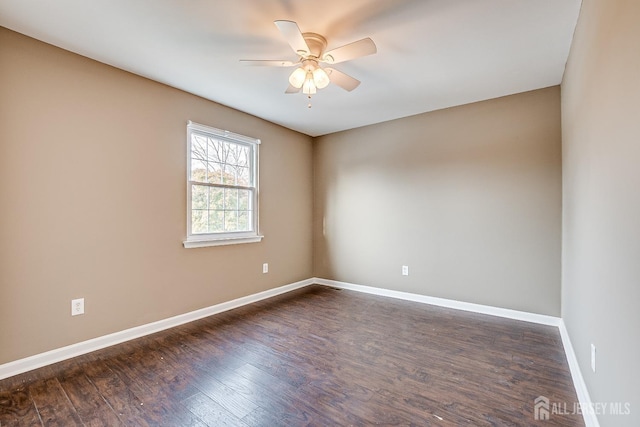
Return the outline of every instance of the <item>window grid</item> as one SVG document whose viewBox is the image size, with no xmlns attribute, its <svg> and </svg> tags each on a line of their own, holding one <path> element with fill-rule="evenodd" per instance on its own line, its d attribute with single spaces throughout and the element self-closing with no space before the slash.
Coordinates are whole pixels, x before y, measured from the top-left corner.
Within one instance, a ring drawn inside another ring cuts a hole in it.
<svg viewBox="0 0 640 427">
<path fill-rule="evenodd" d="M 203 191 L 202 200 L 192 196 L 192 224 L 203 224 L 200 230 L 194 228 L 194 234 L 201 230 L 202 233 L 211 232 L 216 232 L 251 231 L 253 189 L 243 188 L 240 189 L 225 187 L 220 187 L 216 185 L 199 185 L 192 182 L 192 194 L 198 195 L 198 191 L 193 189 L 202 188 L 209 191 Z M 214 189 L 221 191 L 221 204 L 217 204 L 212 194 Z M 221 220 L 215 221 L 216 212 L 222 214 Z M 216 222 L 224 225 L 223 227 L 215 226 Z M 198 221 L 194 221 L 194 218 L 199 219 Z M 212 213 L 214 219 L 212 222 Z M 235 217 L 235 220 L 229 218 Z"/>
<path fill-rule="evenodd" d="M 226 239 L 231 233 L 257 237 L 257 145 L 259 141 L 236 135 L 239 139 L 227 137 L 228 132 L 214 129 L 215 135 L 199 129 L 193 129 L 191 122 L 188 127 L 189 145 L 189 200 L 188 213 L 189 217 L 188 236 L 215 236 Z M 194 127 L 204 127 L 199 124 Z"/>
</svg>

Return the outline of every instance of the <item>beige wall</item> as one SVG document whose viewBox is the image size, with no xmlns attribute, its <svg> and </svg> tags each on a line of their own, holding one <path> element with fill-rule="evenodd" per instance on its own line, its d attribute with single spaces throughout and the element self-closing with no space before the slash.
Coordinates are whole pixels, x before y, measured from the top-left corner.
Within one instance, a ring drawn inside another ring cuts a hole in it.
<svg viewBox="0 0 640 427">
<path fill-rule="evenodd" d="M 0 364 L 55 348 L 168 317 L 311 277 L 312 273 L 312 238 L 310 226 L 312 215 L 312 142 L 311 138 L 186 93 L 116 69 L 0 28 Z M 261 230 L 265 237 L 262 243 L 184 250 L 186 203 L 186 120 L 193 121 L 260 138 Z M 86 315 L 70 317 L 70 299 L 80 297 L 86 298 Z M 270 273 L 262 275 L 262 262 L 270 262 Z"/>
<path fill-rule="evenodd" d="M 624 416 L 607 414 L 599 417 L 602 426 L 640 426 L 640 261 L 640 3 L 636 0 L 584 0 L 562 86 L 563 182 L 563 251 L 562 314 L 593 402 L 631 402 L 632 415 Z M 597 373 L 592 373 L 590 365 L 590 343 L 597 347 Z"/>
<path fill-rule="evenodd" d="M 314 262 L 316 276 L 360 284 L 556 316 L 560 314 L 561 143 L 559 86 L 438 111 L 321 137 L 314 143 Z M 401 276 L 401 265 L 409 265 L 409 277 Z"/>
</svg>

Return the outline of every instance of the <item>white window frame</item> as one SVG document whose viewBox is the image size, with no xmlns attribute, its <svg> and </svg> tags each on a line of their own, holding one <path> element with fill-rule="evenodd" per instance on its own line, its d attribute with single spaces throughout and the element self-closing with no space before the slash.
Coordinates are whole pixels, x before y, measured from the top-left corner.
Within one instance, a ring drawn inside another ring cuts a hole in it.
<svg viewBox="0 0 640 427">
<path fill-rule="evenodd" d="M 259 150 L 260 140 L 204 125 L 188 121 L 187 128 L 187 237 L 183 244 L 184 248 L 192 248 L 247 243 L 260 242 L 264 236 L 259 234 L 259 216 L 258 212 L 259 190 Z M 252 159 L 251 171 L 253 178 L 252 216 L 251 221 L 252 230 L 248 231 L 234 232 L 204 233 L 192 234 L 192 184 L 203 184 L 191 180 L 191 137 L 194 132 L 232 143 L 250 146 L 253 154 Z"/>
</svg>

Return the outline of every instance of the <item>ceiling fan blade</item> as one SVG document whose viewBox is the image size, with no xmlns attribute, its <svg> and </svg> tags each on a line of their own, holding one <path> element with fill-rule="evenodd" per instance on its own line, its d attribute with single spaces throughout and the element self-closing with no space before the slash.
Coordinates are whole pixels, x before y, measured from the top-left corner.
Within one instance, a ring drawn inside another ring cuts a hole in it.
<svg viewBox="0 0 640 427">
<path fill-rule="evenodd" d="M 310 50 L 296 22 L 285 20 L 278 20 L 273 22 L 278 28 L 291 47 L 297 55 L 302 56 L 309 54 Z"/>
<path fill-rule="evenodd" d="M 242 64 L 250 66 L 265 66 L 282 67 L 286 67 L 293 66 L 297 64 L 297 62 L 295 62 L 284 60 L 239 60 Z"/>
<path fill-rule="evenodd" d="M 292 94 L 297 93 L 301 91 L 301 88 L 297 88 L 290 84 L 288 88 L 286 89 L 285 93 L 288 94 Z"/>
<path fill-rule="evenodd" d="M 332 64 L 341 62 L 373 54 L 377 52 L 376 46 L 372 39 L 368 38 L 365 38 L 331 50 L 323 54 L 323 61 Z"/>
<path fill-rule="evenodd" d="M 360 81 L 350 76 L 335 69 L 331 68 L 324 68 L 328 75 L 331 82 L 344 89 L 344 90 L 351 91 L 358 87 L 360 83 Z"/>
</svg>

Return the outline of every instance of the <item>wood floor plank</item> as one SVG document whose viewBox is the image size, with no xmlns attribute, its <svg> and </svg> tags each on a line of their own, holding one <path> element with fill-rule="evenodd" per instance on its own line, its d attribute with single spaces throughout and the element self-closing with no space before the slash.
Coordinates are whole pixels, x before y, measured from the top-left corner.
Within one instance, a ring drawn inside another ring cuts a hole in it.
<svg viewBox="0 0 640 427">
<path fill-rule="evenodd" d="M 577 401 L 558 329 L 552 327 L 319 286 L 312 286 L 0 381 L 0 426 L 99 425 L 163 426 L 233 426 L 422 425 L 517 426 L 534 424 L 534 399 L 541 395 L 570 407 Z M 580 414 L 553 414 L 544 426 L 584 426 Z"/>
<path fill-rule="evenodd" d="M 77 367 L 66 372 L 58 377 L 59 382 L 75 409 L 82 422 L 85 426 L 118 426 L 122 425 L 121 421 L 113 409 L 104 399 L 96 388 L 85 375 L 81 368 Z"/>
<path fill-rule="evenodd" d="M 274 414 L 281 414 L 285 415 L 290 424 L 299 425 L 310 422 L 314 416 L 314 411 L 298 398 L 296 388 L 285 381 L 266 372 L 250 364 L 247 364 L 233 371 L 238 375 L 232 379 L 226 378 L 226 384 L 235 389 L 240 383 L 242 388 L 240 392 L 250 390 L 250 394 L 245 396 L 261 407 Z"/>
<path fill-rule="evenodd" d="M 94 385 L 103 398 L 107 401 L 124 425 L 147 427 L 151 426 L 150 420 L 145 417 L 145 413 L 141 408 L 142 401 L 138 398 L 134 390 L 126 385 L 115 372 L 102 362 L 100 361 L 95 363 L 87 364 L 84 368 L 84 372 L 87 377 Z"/>
<path fill-rule="evenodd" d="M 21 385 L 4 391 L 0 391 L 0 426 L 41 426 L 42 424 L 36 408 L 33 401 L 30 396 L 27 387 Z"/>
<path fill-rule="evenodd" d="M 186 399 L 183 403 L 190 411 L 209 426 L 236 426 L 241 427 L 245 425 L 241 420 L 215 401 L 202 393 L 198 393 Z"/>
<path fill-rule="evenodd" d="M 75 409 L 60 384 L 57 378 L 50 378 L 50 379 L 38 381 L 30 385 L 29 392 L 42 422 L 46 426 L 72 426 L 70 425 L 82 426 L 83 424 Z"/>
<path fill-rule="evenodd" d="M 150 419 L 152 425 L 198 425 L 198 418 L 180 403 L 179 399 L 198 393 L 193 385 L 183 383 L 181 379 L 164 374 L 159 354 L 146 346 L 128 353 L 111 358 L 107 361 L 108 366 L 118 373 L 127 386 L 135 390 L 141 401 L 139 406 L 144 409 L 146 417 Z M 189 387 L 192 391 L 184 393 L 184 387 Z M 176 388 L 179 392 L 176 395 Z"/>
<path fill-rule="evenodd" d="M 202 392 L 206 396 L 211 399 L 224 408 L 236 417 L 240 419 L 245 417 L 250 413 L 258 409 L 258 405 L 243 395 L 227 385 L 219 381 L 214 374 L 212 375 L 207 372 L 202 372 L 195 380 L 195 384 Z"/>
</svg>

